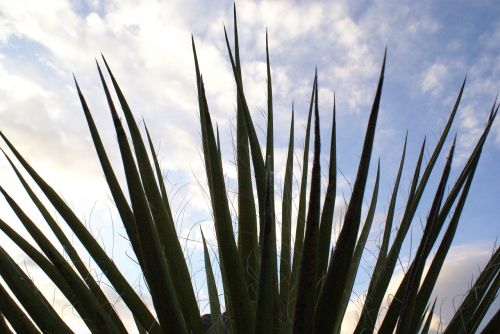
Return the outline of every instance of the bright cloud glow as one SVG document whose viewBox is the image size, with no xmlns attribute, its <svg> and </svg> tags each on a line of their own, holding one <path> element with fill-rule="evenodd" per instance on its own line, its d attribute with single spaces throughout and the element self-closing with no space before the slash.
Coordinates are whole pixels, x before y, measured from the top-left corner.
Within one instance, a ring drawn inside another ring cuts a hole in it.
<svg viewBox="0 0 500 334">
<path fill-rule="evenodd" d="M 223 25 L 232 30 L 232 2 L 211 3 L 199 0 L 177 1 L 138 1 L 0 0 L 0 128 L 33 165 L 96 231 L 100 229 L 104 243 L 115 239 L 116 247 L 113 257 L 136 287 L 140 287 L 137 268 L 124 252 L 128 246 L 104 181 L 76 95 L 71 74 L 75 73 L 90 106 L 113 164 L 122 172 L 111 120 L 100 86 L 94 61 L 102 52 L 108 60 L 138 120 L 143 119 L 152 135 L 168 185 L 179 234 L 187 239 L 185 246 L 193 274 L 203 267 L 200 243 L 200 225 L 210 243 L 216 243 L 207 199 L 201 147 L 191 36 L 195 39 L 212 115 L 220 130 L 227 182 L 232 190 L 237 191 L 232 136 L 235 126 L 235 90 L 224 41 Z M 456 166 L 460 166 L 477 139 L 499 87 L 500 71 L 500 25 L 497 20 L 500 9 L 494 1 L 485 1 L 480 5 L 459 4 L 447 9 L 437 2 L 340 0 L 335 2 L 237 1 L 245 92 L 261 138 L 265 128 L 266 88 L 265 33 L 268 28 L 273 79 L 275 121 L 277 218 L 281 216 L 281 195 L 292 101 L 295 106 L 296 159 L 294 168 L 299 176 L 308 101 L 315 67 L 319 70 L 321 120 L 324 147 L 322 155 L 323 181 L 325 186 L 329 139 L 325 135 L 330 127 L 334 91 L 337 103 L 339 188 L 337 193 L 334 234 L 338 231 L 345 198 L 349 199 L 352 184 L 384 47 L 388 47 L 387 73 L 373 155 L 374 160 L 380 157 L 383 170 L 374 234 L 385 216 L 405 133 L 409 129 L 408 160 L 403 177 L 400 199 L 405 197 L 420 144 L 426 134 L 431 147 L 435 143 L 465 75 L 468 82 L 453 131 L 458 134 Z M 450 299 L 464 292 L 477 265 L 482 265 L 498 234 L 500 177 L 500 126 L 498 120 L 485 149 L 456 238 L 457 242 L 436 289 L 443 321 L 447 321 L 453 308 Z M 4 158 L 0 160 L 0 184 L 22 203 L 28 201 Z M 344 328 L 347 334 L 355 320 L 360 300 L 355 300 L 349 307 Z M 3 199 L 0 203 L 0 217 L 16 226 L 20 226 Z M 207 311 L 203 272 L 193 279 L 200 289 L 200 304 Z M 55 298 L 54 305 L 69 317 L 64 300 Z M 53 290 L 42 276 L 36 279 L 50 296 Z M 416 218 L 412 232 L 421 235 L 417 219 L 424 218 L 428 212 L 424 211 Z M 0 234 L 0 241 L 15 251 L 15 247 Z M 367 281 L 355 284 L 362 295 Z M 366 253 L 367 273 L 374 263 Z M 40 218 L 31 204 L 26 212 Z M 373 163 L 370 176 L 374 180 L 375 171 Z M 376 251 L 377 241 L 368 244 Z M 372 180 L 366 192 L 371 195 Z"/>
</svg>

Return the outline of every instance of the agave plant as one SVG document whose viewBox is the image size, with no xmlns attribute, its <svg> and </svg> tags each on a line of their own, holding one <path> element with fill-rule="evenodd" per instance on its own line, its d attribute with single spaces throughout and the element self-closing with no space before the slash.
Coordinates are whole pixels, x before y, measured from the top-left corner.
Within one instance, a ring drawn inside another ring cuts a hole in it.
<svg viewBox="0 0 500 334">
<path fill-rule="evenodd" d="M 291 112 L 290 131 L 282 200 L 282 217 L 276 217 L 274 180 L 273 97 L 268 45 L 266 36 L 267 83 L 267 123 L 266 144 L 260 144 L 244 92 L 235 11 L 233 48 L 225 31 L 226 43 L 237 89 L 236 150 L 238 188 L 237 197 L 237 233 L 233 228 L 224 175 L 219 134 L 213 127 L 194 41 L 193 49 L 204 160 L 217 243 L 218 269 L 212 266 L 211 257 L 203 237 L 206 277 L 211 313 L 202 317 L 177 232 L 160 166 L 147 128 L 144 137 L 107 62 L 103 61 L 121 107 L 124 124 L 115 105 L 99 62 L 97 68 L 114 124 L 128 191 L 124 191 L 111 164 L 85 99 L 75 78 L 76 88 L 103 172 L 151 296 L 153 307 L 149 308 L 80 219 L 58 194 L 34 169 L 1 131 L 0 135 L 10 151 L 4 153 L 22 185 L 61 245 L 54 245 L 2 186 L 0 190 L 14 212 L 36 243 L 35 248 L 7 223 L 0 219 L 0 229 L 45 272 L 71 304 L 92 333 L 126 333 L 132 330 L 144 333 L 339 333 L 375 214 L 378 199 L 380 168 L 379 163 L 366 219 L 362 220 L 362 212 L 383 85 L 386 60 L 385 54 L 367 127 L 356 177 L 338 238 L 332 242 L 332 231 L 337 179 L 335 102 L 333 107 L 328 172 L 328 186 L 321 204 L 320 128 L 317 72 L 314 77 L 307 120 L 296 223 L 292 225 L 292 187 L 295 128 L 293 107 Z M 448 119 L 427 163 L 423 162 L 425 139 L 422 144 L 400 223 L 394 222 L 397 197 L 406 154 L 406 139 L 392 192 L 379 251 L 355 333 L 425 333 L 429 331 L 436 304 L 430 297 L 452 242 L 487 137 L 500 107 L 495 100 L 483 131 L 456 180 L 449 182 L 456 138 L 450 148 L 440 179 L 433 196 L 418 249 L 386 312 L 381 313 L 381 306 L 403 245 L 431 175 L 439 159 L 458 109 L 465 85 L 464 80 Z M 0 286 L 0 327 L 3 333 L 72 333 L 71 329 L 31 280 L 4 248 L 0 247 L 0 273 L 4 281 Z M 476 331 L 497 294 L 500 284 L 498 247 L 443 332 L 448 333 L 471 333 Z M 45 204 L 33 191 L 23 173 L 30 176 L 100 268 L 134 317 L 136 328 L 125 327 L 123 320 Z M 498 311 L 482 331 L 489 334 L 500 327 Z M 216 273 L 220 269 L 223 291 L 217 291 Z M 281 220 L 281 245 L 277 244 L 277 220 Z M 312 168 L 308 167 L 311 136 L 313 143 Z M 66 257 L 58 250 L 62 246 Z"/>
</svg>

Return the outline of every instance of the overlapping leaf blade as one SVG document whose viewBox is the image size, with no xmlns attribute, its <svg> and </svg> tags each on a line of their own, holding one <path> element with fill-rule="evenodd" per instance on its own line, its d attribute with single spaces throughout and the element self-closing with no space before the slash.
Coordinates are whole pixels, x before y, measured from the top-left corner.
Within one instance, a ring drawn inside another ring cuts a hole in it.
<svg viewBox="0 0 500 334">
<path fill-rule="evenodd" d="M 238 249 L 245 272 L 246 281 L 250 298 L 253 302 L 257 299 L 260 252 L 258 245 L 257 218 L 253 190 L 250 161 L 249 143 L 248 132 L 244 113 L 239 90 L 237 90 L 237 148 L 236 152 L 237 158 L 238 188 Z M 235 63 L 238 76 L 241 77 L 241 70 L 236 15 L 236 9 L 234 6 L 234 29 L 235 51 Z"/>
<path fill-rule="evenodd" d="M 128 141 L 126 134 L 113 103 L 106 83 L 99 66 L 97 66 L 112 116 L 117 136 L 133 211 L 138 229 L 138 237 L 143 256 L 146 277 L 160 325 L 164 331 L 175 333 L 187 333 L 187 328 L 184 317 L 181 311 L 178 298 L 175 290 L 161 243 L 157 225 L 155 225 L 146 195 Z M 162 210 L 157 206 L 158 212 Z M 115 86 L 116 91 L 120 89 Z M 190 303 L 186 302 L 185 307 Z M 123 101 L 123 105 L 127 104 Z"/>
<path fill-rule="evenodd" d="M 2 317 L 5 316 L 9 323 L 16 332 L 21 333 L 32 334 L 36 334 L 40 333 L 40 332 L 31 321 L 24 312 L 12 298 L 9 294 L 5 289 L 1 283 L 0 285 L 0 309 L 2 313 Z"/>
<path fill-rule="evenodd" d="M 318 262 L 317 278 L 319 281 L 326 272 L 329 257 L 334 213 L 335 205 L 337 182 L 336 133 L 336 101 L 334 95 L 333 116 L 331 130 L 331 137 L 329 162 L 328 183 L 321 215 L 319 237 Z"/>
<path fill-rule="evenodd" d="M 474 314 L 478 307 L 490 288 L 497 289 L 499 283 L 498 278 L 499 274 L 500 252 L 500 248 L 497 248 L 495 252 L 491 257 L 479 276 L 459 307 L 454 316 L 444 331 L 445 334 L 458 333 L 462 332 L 467 334 L 467 330 L 471 324 L 470 323 L 474 316 Z"/>
<path fill-rule="evenodd" d="M 420 334 L 427 334 L 429 331 L 432 320 L 432 318 L 434 314 L 434 310 L 436 302 L 436 298 L 435 300 L 429 312 L 428 312 L 422 327 L 422 332 L 421 330 Z"/>
<path fill-rule="evenodd" d="M 244 271 L 237 250 L 236 244 L 233 233 L 221 162 L 220 157 L 217 151 L 217 146 L 206 99 L 203 81 L 199 71 L 198 61 L 196 56 L 196 52 L 193 41 L 193 49 L 197 74 L 198 96 L 200 108 L 200 119 L 202 130 L 202 136 L 207 177 L 209 185 L 212 203 L 216 234 L 218 242 L 223 280 L 230 303 L 231 310 L 235 319 L 235 325 L 238 333 L 253 333 L 253 314 L 247 289 L 241 289 L 242 282 L 245 285 Z"/>
<path fill-rule="evenodd" d="M 11 197 L 10 197 L 0 185 L 0 191 L 3 195 L 10 206 L 32 237 L 47 257 L 55 265 L 44 263 L 51 269 L 55 269 L 49 277 L 57 279 L 54 281 L 69 300 L 76 308 L 91 330 L 95 332 L 100 332 L 103 328 L 107 328 L 111 333 L 122 333 L 126 331 L 122 323 L 113 309 L 108 309 L 115 317 L 111 318 L 109 313 L 105 312 L 103 306 L 110 304 L 105 297 L 105 304 L 101 305 L 94 294 L 88 288 L 63 257 L 55 248 L 34 223 Z M 20 237 L 12 233 L 9 233 L 15 237 Z M 104 296 L 98 286 L 97 287 L 100 293 Z M 88 277 L 89 282 L 94 278 Z M 2 229 L 8 231 L 7 227 Z"/>
<path fill-rule="evenodd" d="M 112 81 L 114 89 L 117 95 L 126 119 L 133 145 L 137 164 L 140 175 L 140 179 L 144 188 L 143 192 L 146 196 L 149 209 L 152 215 L 153 225 L 156 228 L 161 247 L 170 266 L 175 266 L 175 270 L 170 270 L 170 274 L 174 289 L 172 293 L 184 301 L 180 305 L 183 315 L 186 320 L 189 329 L 199 334 L 202 331 L 198 307 L 192 286 L 185 284 L 185 282 L 191 280 L 187 266 L 171 215 L 165 207 L 169 207 L 167 199 L 162 197 L 159 189 L 155 181 L 153 169 L 148 156 L 144 141 L 142 139 L 139 129 L 128 104 L 123 94 L 106 61 L 103 57 L 107 69 Z"/>
<path fill-rule="evenodd" d="M 376 211 L 380 176 L 380 162 L 367 216 L 360 235 L 362 206 L 367 182 L 384 78 L 385 56 L 368 124 L 355 183 L 339 237 L 330 257 L 331 239 L 337 180 L 335 97 L 331 133 L 328 182 L 324 203 L 321 209 L 320 164 L 320 143 L 317 72 L 315 76 L 307 120 L 298 197 L 296 229 L 292 234 L 294 130 L 293 106 L 283 188 L 280 272 L 278 272 L 274 182 L 274 145 L 273 94 L 268 38 L 266 30 L 267 126 L 264 155 L 244 92 L 235 6 L 234 9 L 234 57 L 225 28 L 225 39 L 236 87 L 236 151 L 238 186 L 238 235 L 236 241 L 224 177 L 222 149 L 218 128 L 214 130 L 193 38 L 193 47 L 204 160 L 218 248 L 226 313 L 222 315 L 214 274 L 205 240 L 202 235 L 213 331 L 217 333 L 339 333 Z M 100 68 L 98 69 L 117 135 L 128 192 L 124 193 L 107 155 L 88 106 L 76 81 L 77 91 L 103 172 L 152 297 L 158 322 L 112 261 L 75 214 L 26 161 L 0 131 L 2 137 L 22 167 L 34 180 L 98 265 L 131 311 L 140 333 L 203 333 L 202 322 L 186 262 L 178 239 L 161 168 L 149 130 L 145 127 L 147 145 L 121 89 L 103 57 L 126 122 L 123 126 Z M 429 311 L 429 299 L 456 230 L 484 144 L 498 111 L 495 101 L 484 131 L 450 191 L 445 195 L 454 144 L 433 201 L 419 249 L 383 320 L 380 332 L 425 333 L 429 331 L 436 300 Z M 41 248 L 40 252 L 0 219 L 0 229 L 24 251 L 55 283 L 79 313 L 92 332 L 126 332 L 117 314 L 67 238 L 11 160 L 6 156 L 23 186 L 75 266 L 71 266 L 1 186 L 0 191 Z M 458 109 L 465 83 L 465 79 L 445 127 L 422 174 L 425 139 L 420 152 L 398 230 L 389 248 L 406 149 L 406 139 L 388 210 L 381 244 L 356 333 L 374 332 L 380 307 L 408 231 L 445 142 Z M 7 321 L 16 331 L 39 332 L 31 320 L 42 330 L 51 329 L 57 324 L 62 332 L 71 331 L 11 258 L 0 247 L 0 271 L 11 291 L 0 288 L 0 329 L 8 328 Z M 451 333 L 476 331 L 497 294 L 500 284 L 497 250 L 445 331 Z M 425 276 L 424 267 L 442 229 L 451 214 L 448 227 Z M 313 112 L 315 120 L 313 161 L 310 185 L 308 185 L 310 132 Z M 492 332 L 498 321 L 498 313 L 484 329 Z M 29 317 L 18 307 L 17 302 L 27 309 Z M 10 299 L 9 293 L 15 294 L 18 301 Z M 295 239 L 292 256 L 292 239 L 294 235 Z M 257 197 L 253 192 L 254 179 Z"/>
<path fill-rule="evenodd" d="M 309 149 L 310 133 L 315 91 L 317 83 L 317 76 L 315 74 L 307 121 L 303 155 L 301 177 L 299 195 L 299 203 L 298 207 L 296 225 L 294 246 L 293 249 L 292 266 L 290 284 L 290 289 L 288 293 L 288 313 L 291 317 L 295 312 L 295 305 L 297 298 L 298 278 L 299 278 L 301 258 L 302 254 L 304 233 L 305 228 L 307 187 L 309 155 Z M 285 322 L 285 326 L 289 326 L 286 331 L 291 331 L 292 327 L 292 322 Z"/>
<path fill-rule="evenodd" d="M 143 269 L 143 255 L 142 255 L 137 233 L 137 227 L 133 213 L 121 188 L 112 167 L 99 134 L 92 115 L 85 99 L 75 78 L 74 79 L 78 94 L 95 148 L 105 177 L 124 226 L 135 254 Z"/>
<path fill-rule="evenodd" d="M 291 324 L 292 320 L 292 315 L 288 313 L 289 293 L 290 289 L 291 271 L 291 233 L 292 211 L 292 192 L 293 170 L 294 133 L 294 110 L 292 104 L 292 114 L 291 119 L 289 141 L 285 171 L 283 191 L 282 208 L 281 244 L 280 259 L 280 298 L 282 315 L 281 320 L 283 324 Z"/>
<path fill-rule="evenodd" d="M 202 238 L 204 250 L 205 269 L 207 278 L 207 282 L 209 297 L 211 316 L 212 327 L 214 331 L 214 334 L 223 334 L 224 328 L 222 324 L 222 317 L 220 307 L 219 298 L 216 285 L 215 277 L 212 268 L 210 257 L 207 246 L 205 238 L 202 231 Z"/>
<path fill-rule="evenodd" d="M 63 321 L 43 295 L 31 280 L 6 252 L 3 247 L 0 247 L 0 275 L 4 280 L 21 304 L 41 330 L 45 332 L 62 333 L 73 333 L 66 323 Z"/>
<path fill-rule="evenodd" d="M 134 313 L 143 324 L 145 328 L 150 328 L 153 332 L 159 329 L 155 323 L 155 319 L 137 294 L 126 280 L 120 271 L 80 220 L 59 195 L 55 191 L 25 160 L 1 131 L 0 135 L 11 150 L 19 162 L 33 179 L 37 184 L 51 203 L 75 234 L 98 265 L 127 305 Z"/>
<path fill-rule="evenodd" d="M 410 225 L 430 176 L 450 129 L 457 111 L 462 96 L 466 81 L 464 80 L 459 93 L 444 129 L 435 147 L 427 165 L 419 182 L 416 182 L 420 169 L 419 162 L 416 168 L 409 197 L 401 221 L 401 223 L 387 257 L 384 261 L 384 265 L 381 269 L 381 273 L 369 288 L 366 298 L 355 333 L 373 332 L 375 324 L 374 319 L 376 319 L 384 295 L 386 291 L 391 278 L 404 240 L 409 229 Z"/>
<path fill-rule="evenodd" d="M 341 312 L 341 305 L 334 303 L 332 308 L 332 300 L 341 300 L 343 295 L 347 277 L 359 229 L 361 214 L 361 210 L 368 172 L 373 144 L 384 78 L 386 56 L 385 52 L 380 76 L 375 97 L 369 119 L 359 166 L 350 201 L 345 215 L 344 224 L 341 231 L 334 250 L 323 288 L 319 297 L 314 320 L 314 333 L 321 333 L 331 332 Z"/>
<path fill-rule="evenodd" d="M 301 257 L 300 272 L 298 281 L 297 302 L 296 300 L 293 328 L 293 333 L 310 333 L 313 327 L 313 319 L 316 300 L 314 292 L 316 288 L 317 281 L 316 277 L 318 264 L 319 229 L 320 211 L 321 178 L 320 159 L 321 148 L 320 141 L 320 126 L 318 102 L 318 93 L 317 72 L 316 77 L 314 96 L 314 153 L 311 180 L 309 203 L 303 247 L 303 252 Z"/>
<path fill-rule="evenodd" d="M 262 246 L 260 264 L 259 288 L 256 311 L 255 318 L 255 334 L 262 333 L 272 333 L 273 329 L 275 309 L 274 294 L 274 269 L 275 257 L 273 254 L 273 233 L 274 227 L 271 197 L 274 195 L 271 192 L 273 188 L 271 184 L 273 179 L 272 177 L 271 164 L 266 166 L 266 195 L 264 215 L 264 231 L 261 233 L 262 237 Z"/>
<path fill-rule="evenodd" d="M 341 304 L 341 311 L 340 315 L 337 319 L 334 328 L 334 332 L 336 333 L 340 332 L 341 325 L 346 311 L 359 267 L 362 255 L 365 249 L 366 244 L 375 214 L 377 203 L 379 189 L 380 173 L 380 161 L 378 162 L 376 178 L 372 197 L 365 222 L 355 248 L 351 265 L 349 269 L 346 285 L 342 299 L 339 303 Z"/>
<path fill-rule="evenodd" d="M 98 302 L 111 317 L 118 327 L 124 330 L 123 326 L 113 307 L 85 265 L 75 248 L 43 204 L 35 194 L 9 156 L 3 152 L 6 158 L 24 188 L 61 244 L 92 294 L 96 297 Z M 17 214 L 23 217 L 21 220 L 34 239 L 43 244 L 42 249 L 56 257 L 54 262 L 70 277 L 67 277 L 69 284 L 72 280 L 79 279 L 73 271 L 67 264 L 65 259 L 61 257 L 52 245 L 31 220 L 26 216 L 9 195 L 5 192 L 6 198 L 10 205 L 16 207 Z M 92 303 L 88 298 L 93 298 L 85 295 L 83 299 L 87 297 L 87 301 Z M 85 311 L 80 308 L 80 311 Z"/>
</svg>

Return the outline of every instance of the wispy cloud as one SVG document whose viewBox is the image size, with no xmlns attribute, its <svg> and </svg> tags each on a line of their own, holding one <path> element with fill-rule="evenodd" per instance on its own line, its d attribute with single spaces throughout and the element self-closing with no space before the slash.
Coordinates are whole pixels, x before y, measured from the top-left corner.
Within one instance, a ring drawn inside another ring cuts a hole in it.
<svg viewBox="0 0 500 334">
<path fill-rule="evenodd" d="M 446 78 L 448 74 L 448 70 L 446 66 L 442 64 L 438 63 L 434 63 L 424 72 L 422 81 L 421 88 L 424 93 L 430 92 L 434 95 L 436 95 L 442 91 L 444 87 Z"/>
<path fill-rule="evenodd" d="M 93 60 L 103 51 L 122 86 L 138 121 L 143 117 L 155 141 L 177 216 L 179 235 L 200 240 L 199 225 L 210 241 L 214 241 L 209 206 L 202 192 L 205 176 L 200 151 L 201 146 L 191 43 L 191 32 L 195 39 L 206 84 L 210 110 L 221 131 L 221 138 L 229 138 L 235 123 L 235 91 L 224 43 L 222 25 L 232 30 L 232 3 L 209 4 L 202 1 L 98 1 L 78 2 L 61 0 L 47 1 L 0 1 L 0 127 L 28 159 L 74 207 L 78 213 L 87 217 L 98 200 L 92 221 L 101 226 L 115 216 L 75 93 L 70 73 L 75 72 L 89 103 L 112 161 L 123 181 L 115 137 Z M 295 171 L 300 172 L 301 147 L 314 68 L 319 68 L 320 97 L 322 129 L 330 129 L 333 91 L 337 95 L 339 156 L 339 185 L 335 223 L 339 223 L 344 201 L 350 194 L 349 182 L 354 178 L 363 133 L 385 44 L 389 50 L 387 73 L 374 155 L 380 158 L 387 171 L 396 170 L 405 129 L 410 129 L 409 156 L 413 157 L 423 135 L 436 133 L 452 103 L 461 80 L 468 73 L 468 83 L 456 126 L 459 136 L 459 156 L 464 157 L 478 136 L 498 87 L 500 75 L 500 25 L 491 18 L 481 19 L 481 25 L 469 21 L 483 12 L 461 3 L 449 11 L 443 11 L 439 4 L 390 0 L 371 2 L 361 0 L 328 2 L 248 1 L 237 3 L 245 89 L 252 113 L 260 128 L 265 128 L 265 119 L 260 112 L 266 107 L 265 32 L 268 27 L 274 89 L 277 197 L 281 190 L 292 101 L 295 102 L 297 155 Z M 237 191 L 231 139 L 222 142 L 227 181 L 231 190 Z M 25 198 L 6 162 L 0 160 L 0 182 L 17 198 Z M 394 176 L 382 173 L 380 202 L 384 203 Z M 497 155 L 500 148 L 500 124 L 494 124 L 495 142 L 486 154 Z M 323 171 L 327 168 L 328 138 L 324 138 Z M 0 211 L 14 223 L 14 217 L 1 200 Z M 491 236 L 496 222 L 488 220 L 484 238 Z M 485 11 L 499 12 L 494 2 L 485 1 Z M 200 251 L 199 243 L 188 243 L 185 252 Z M 498 170 L 498 161 L 485 166 L 486 173 Z M 117 237 L 110 229 L 104 229 L 105 238 Z M 464 20 L 459 22 L 451 16 L 456 10 Z M 499 181 L 491 180 L 482 187 L 488 189 Z M 497 206 L 490 204 L 490 211 L 499 213 Z M 469 226 L 457 233 L 466 233 Z"/>
</svg>

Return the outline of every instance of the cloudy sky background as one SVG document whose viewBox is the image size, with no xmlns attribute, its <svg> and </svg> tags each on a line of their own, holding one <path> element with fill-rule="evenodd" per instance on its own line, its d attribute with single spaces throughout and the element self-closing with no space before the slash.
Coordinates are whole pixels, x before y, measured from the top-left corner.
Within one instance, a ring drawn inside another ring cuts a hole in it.
<svg viewBox="0 0 500 334">
<path fill-rule="evenodd" d="M 179 235 L 199 241 L 199 225 L 215 243 L 208 204 L 202 190 L 205 186 L 190 36 L 194 35 L 207 89 L 210 110 L 220 129 L 228 187 L 235 189 L 236 183 L 232 140 L 235 124 L 235 91 L 224 41 L 223 24 L 232 29 L 232 1 L 174 1 L 0 1 L 0 128 L 85 221 L 136 287 L 144 289 L 120 225 L 95 154 L 72 80 L 72 72 L 77 76 L 114 164 L 120 172 L 118 152 L 111 120 L 99 82 L 94 60 L 102 52 L 107 58 L 138 120 L 143 117 L 153 137 L 168 184 Z M 256 123 L 264 130 L 266 100 L 265 31 L 268 27 L 274 92 L 277 201 L 280 197 L 292 101 L 295 105 L 297 158 L 301 155 L 308 102 L 315 66 L 319 73 L 321 127 L 323 139 L 322 168 L 326 171 L 333 92 L 337 96 L 338 156 L 339 180 L 336 223 L 355 175 L 362 140 L 385 46 L 388 50 L 386 76 L 372 161 L 380 157 L 382 169 L 379 204 L 368 247 L 376 252 L 405 135 L 409 131 L 407 157 L 397 209 L 400 218 L 420 144 L 426 134 L 429 148 L 435 144 L 465 75 L 468 82 L 451 135 L 458 134 L 458 145 L 451 180 L 455 178 L 481 131 L 498 90 L 500 75 L 500 7 L 493 1 L 354 1 L 325 2 L 237 1 L 243 73 L 247 98 Z M 498 200 L 500 185 L 500 124 L 496 122 L 487 143 L 446 265 L 435 292 L 442 321 L 446 324 L 460 298 L 491 253 L 500 230 Z M 30 273 L 80 333 L 81 326 L 71 311 L 24 255 L 1 234 L 0 241 Z M 208 313 L 200 243 L 186 240 L 184 244 L 199 292 L 200 306 Z M 354 322 L 374 260 L 370 252 L 366 251 L 344 329 L 347 334 Z M 36 219 L 41 222 L 4 158 L 0 159 L 0 183 Z M 430 202 L 425 197 L 410 233 L 418 241 Z M 20 226 L 5 202 L 0 200 L 0 217 L 14 226 Z M 451 142 L 447 142 L 427 192 L 434 192 L 437 178 Z M 404 268 L 408 256 L 417 246 L 406 246 L 401 262 Z M 375 171 L 373 162 L 366 194 L 371 195 Z M 440 319 L 436 317 L 432 328 L 438 329 Z"/>
</svg>

